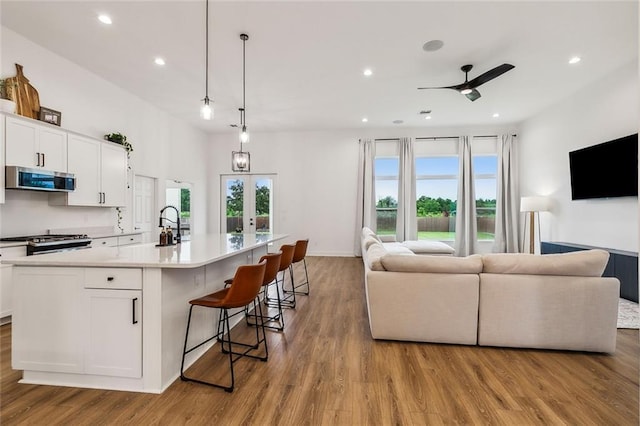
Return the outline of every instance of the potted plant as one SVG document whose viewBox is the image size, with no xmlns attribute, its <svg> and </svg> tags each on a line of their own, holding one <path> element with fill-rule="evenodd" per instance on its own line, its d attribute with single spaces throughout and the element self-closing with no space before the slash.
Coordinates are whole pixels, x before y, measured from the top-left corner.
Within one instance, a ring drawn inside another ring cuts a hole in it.
<svg viewBox="0 0 640 426">
<path fill-rule="evenodd" d="M 15 83 L 11 83 L 6 79 L 0 79 L 0 111 L 5 112 L 11 113 L 15 113 L 16 109 L 16 102 L 9 98 L 10 88 L 15 90 L 16 86 Z"/>
<path fill-rule="evenodd" d="M 122 145 L 125 149 L 127 153 L 127 158 L 131 154 L 129 153 L 133 151 L 133 149 L 132 145 L 128 142 L 127 141 L 127 137 L 124 135 L 120 133 L 112 133 L 104 135 L 104 138 L 109 141 L 115 143 Z"/>
</svg>

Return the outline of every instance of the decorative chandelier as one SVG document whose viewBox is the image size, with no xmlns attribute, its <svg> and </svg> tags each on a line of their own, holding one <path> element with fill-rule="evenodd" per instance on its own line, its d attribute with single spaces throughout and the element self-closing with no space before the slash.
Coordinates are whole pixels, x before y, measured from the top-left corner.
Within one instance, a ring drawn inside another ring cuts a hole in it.
<svg viewBox="0 0 640 426">
<path fill-rule="evenodd" d="M 249 36 L 243 33 L 240 37 L 243 43 L 243 64 L 242 77 L 243 105 L 240 109 L 240 132 L 239 136 L 240 144 L 240 151 L 232 151 L 232 170 L 235 172 L 250 172 L 250 153 L 242 150 L 243 144 L 249 142 L 249 136 L 246 125 L 245 86 L 245 43 Z"/>
</svg>

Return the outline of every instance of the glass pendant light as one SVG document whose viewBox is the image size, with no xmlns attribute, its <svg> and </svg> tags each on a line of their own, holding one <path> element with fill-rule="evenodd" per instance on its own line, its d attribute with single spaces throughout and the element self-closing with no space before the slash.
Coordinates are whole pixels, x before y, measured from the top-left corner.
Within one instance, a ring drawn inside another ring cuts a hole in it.
<svg viewBox="0 0 640 426">
<path fill-rule="evenodd" d="M 241 34 L 240 37 L 243 42 L 243 104 L 242 108 L 239 108 L 240 112 L 240 118 L 241 130 L 239 135 L 240 145 L 240 151 L 232 151 L 232 170 L 235 172 L 250 172 L 250 153 L 243 150 L 243 143 L 247 143 L 249 140 L 249 136 L 246 125 L 245 92 L 245 43 L 248 38 L 248 34 Z"/>
<path fill-rule="evenodd" d="M 203 105 L 201 106 L 200 115 L 202 119 L 207 120 L 212 120 L 214 113 L 212 103 L 208 95 L 208 73 L 209 51 L 209 0 L 206 0 L 206 10 L 205 45 L 205 52 L 206 50 L 205 59 L 205 96 L 203 100 Z"/>
</svg>

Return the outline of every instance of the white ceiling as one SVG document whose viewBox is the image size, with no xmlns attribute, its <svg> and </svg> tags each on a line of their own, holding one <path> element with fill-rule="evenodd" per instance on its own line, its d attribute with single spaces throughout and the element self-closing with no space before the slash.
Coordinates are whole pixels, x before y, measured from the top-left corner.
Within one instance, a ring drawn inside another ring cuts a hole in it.
<svg viewBox="0 0 640 426">
<path fill-rule="evenodd" d="M 638 2 L 597 1 L 593 2 L 510 2 L 288 1 L 280 2 L 210 1 L 210 37 L 209 94 L 215 103 L 215 119 L 208 123 L 199 118 L 199 107 L 204 96 L 205 48 L 205 1 L 1 1 L 1 24 L 176 116 L 212 133 L 230 132 L 230 123 L 238 123 L 242 96 L 242 31 L 250 35 L 246 45 L 246 91 L 247 123 L 250 130 L 261 131 L 390 127 L 394 120 L 403 120 L 406 127 L 427 127 L 516 123 L 579 90 L 588 90 L 589 84 L 638 58 Z M 459 67 L 468 63 L 474 65 L 470 79 L 502 63 L 512 63 L 516 68 L 479 88 L 482 97 L 473 103 L 453 90 L 416 90 L 420 86 L 441 86 L 461 83 L 465 78 Z M 432 39 L 444 40 L 444 47 L 436 52 L 424 52 L 421 45 Z M 110 13 L 114 24 L 107 27 L 97 21 L 98 13 Z M 166 58 L 167 66 L 159 69 L 152 61 L 158 55 Z M 432 120 L 426 121 L 418 113 L 422 110 L 432 110 Z M 572 55 L 583 57 L 579 65 L 567 65 Z M 369 66 L 375 74 L 367 79 L 362 73 Z"/>
</svg>

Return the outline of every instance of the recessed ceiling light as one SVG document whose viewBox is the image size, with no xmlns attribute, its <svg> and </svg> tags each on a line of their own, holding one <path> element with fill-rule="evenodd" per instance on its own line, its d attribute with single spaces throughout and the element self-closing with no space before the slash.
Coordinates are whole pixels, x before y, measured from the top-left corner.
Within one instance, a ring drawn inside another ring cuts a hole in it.
<svg viewBox="0 0 640 426">
<path fill-rule="evenodd" d="M 576 64 L 581 61 L 581 58 L 578 56 L 574 56 L 569 60 L 569 64 Z"/>
<path fill-rule="evenodd" d="M 364 117 L 366 118 L 362 118 L 362 122 L 366 123 L 367 121 L 368 123 L 368 118 Z"/>
<path fill-rule="evenodd" d="M 98 16 L 98 20 L 103 23 L 109 25 L 113 24 L 111 19 L 108 15 L 104 14 L 102 14 Z"/>
<path fill-rule="evenodd" d="M 432 117 L 430 115 L 426 115 L 425 118 L 425 120 L 430 120 Z"/>
<path fill-rule="evenodd" d="M 498 118 L 500 115 L 499 113 L 495 113 L 491 116 L 494 118 Z"/>
<path fill-rule="evenodd" d="M 429 52 L 437 51 L 443 47 L 444 43 L 442 40 L 433 40 L 426 42 L 423 46 L 423 50 Z"/>
<path fill-rule="evenodd" d="M 161 57 L 156 57 L 154 61 L 156 65 L 163 66 L 165 65 L 165 60 Z"/>
<path fill-rule="evenodd" d="M 368 68 L 363 71 L 364 76 L 371 76 L 373 73 L 374 72 L 370 69 Z"/>
</svg>

